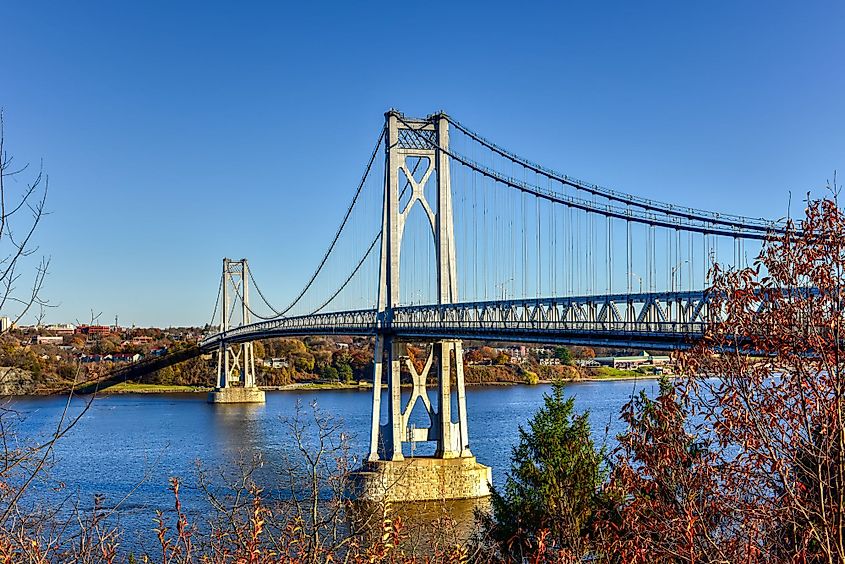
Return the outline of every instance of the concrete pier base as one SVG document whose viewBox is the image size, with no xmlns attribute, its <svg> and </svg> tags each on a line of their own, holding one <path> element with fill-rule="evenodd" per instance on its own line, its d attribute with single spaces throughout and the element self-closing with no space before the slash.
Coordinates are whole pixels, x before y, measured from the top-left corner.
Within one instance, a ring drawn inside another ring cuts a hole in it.
<svg viewBox="0 0 845 564">
<path fill-rule="evenodd" d="M 369 461 L 358 471 L 353 474 L 353 495 L 362 500 L 400 502 L 469 499 L 486 497 L 490 495 L 489 485 L 492 480 L 491 468 L 478 463 L 475 457 L 451 458 L 447 459 L 423 457 L 419 457 L 396 461 Z"/>
<path fill-rule="evenodd" d="M 255 387 L 230 387 L 226 388 L 218 388 L 208 394 L 208 403 L 265 403 L 265 392 Z"/>
</svg>

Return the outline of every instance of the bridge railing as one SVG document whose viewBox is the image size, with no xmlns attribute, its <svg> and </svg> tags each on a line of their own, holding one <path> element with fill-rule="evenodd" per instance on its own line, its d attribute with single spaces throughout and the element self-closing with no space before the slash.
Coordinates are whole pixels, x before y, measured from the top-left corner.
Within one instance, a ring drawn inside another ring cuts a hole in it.
<svg viewBox="0 0 845 564">
<path fill-rule="evenodd" d="M 429 311 L 394 311 L 389 326 L 395 331 L 418 328 L 436 328 L 442 330 L 454 329 L 456 333 L 471 331 L 494 332 L 498 330 L 505 332 L 565 332 L 607 331 L 631 333 L 671 333 L 693 335 L 702 335 L 708 324 L 703 321 L 645 321 L 554 319 L 544 316 L 532 319 L 524 315 L 517 315 L 509 318 L 499 312 L 483 311 L 479 317 L 463 316 L 455 316 L 456 313 L 434 309 Z"/>
<path fill-rule="evenodd" d="M 526 336 L 547 337 L 552 341 L 560 334 L 610 333 L 635 337 L 646 335 L 681 336 L 694 337 L 703 334 L 708 322 L 707 298 L 705 292 L 679 292 L 673 293 L 619 294 L 615 295 L 492 301 L 400 307 L 381 313 L 371 310 L 355 310 L 275 319 L 238 327 L 223 333 L 207 336 L 199 346 L 208 351 L 224 342 L 234 343 L 273 337 L 322 334 L 375 335 L 378 331 L 410 336 L 433 335 L 445 338 L 450 337 L 518 339 Z"/>
<path fill-rule="evenodd" d="M 199 344 L 200 348 L 207 350 L 215 348 L 222 342 L 230 342 L 234 343 L 250 340 L 255 340 L 288 334 L 293 335 L 326 334 L 359 334 L 366 335 L 375 334 L 377 327 L 377 316 L 375 310 L 355 310 L 302 316 L 286 317 L 241 326 L 228 331 L 207 336 Z"/>
</svg>

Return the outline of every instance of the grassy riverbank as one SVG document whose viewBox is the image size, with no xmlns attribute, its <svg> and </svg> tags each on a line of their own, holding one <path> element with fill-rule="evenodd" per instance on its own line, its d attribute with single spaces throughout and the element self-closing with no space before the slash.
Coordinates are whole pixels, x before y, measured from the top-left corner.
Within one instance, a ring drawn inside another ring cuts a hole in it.
<svg viewBox="0 0 845 564">
<path fill-rule="evenodd" d="M 591 375 L 585 378 L 587 380 L 615 380 L 620 379 L 624 380 L 633 379 L 656 379 L 662 376 L 652 372 L 642 372 L 634 370 L 625 370 L 609 367 L 591 368 Z M 671 377 L 673 375 L 666 375 Z"/>
<path fill-rule="evenodd" d="M 152 394 L 175 393 L 206 393 L 214 389 L 210 387 L 199 386 L 165 385 L 128 382 L 123 382 L 101 389 L 98 393 L 105 394 Z M 359 383 L 348 384 L 336 382 L 310 382 L 306 383 L 296 383 L 283 386 L 260 386 L 263 391 L 321 390 L 347 390 L 372 389 L 372 383 Z"/>
<path fill-rule="evenodd" d="M 178 393 L 208 393 L 213 388 L 200 386 L 164 385 L 138 383 L 132 382 L 122 382 L 101 390 L 100 394 L 155 394 Z M 305 382 L 279 386 L 260 386 L 264 391 L 350 390 L 372 390 L 372 383 L 368 382 L 353 383 L 327 382 Z M 603 368 L 591 369 L 588 375 L 566 381 L 571 383 L 584 382 L 624 380 L 645 379 L 659 379 L 659 375 L 616 369 L 608 367 Z M 467 383 L 467 387 L 487 386 L 530 385 L 524 382 L 514 381 L 492 381 L 490 382 Z M 537 384 L 550 384 L 552 380 L 542 379 Z"/>
<path fill-rule="evenodd" d="M 135 394 L 142 393 L 194 393 L 209 392 L 211 388 L 199 386 L 165 385 L 136 383 L 132 382 L 122 382 L 98 391 L 102 394 L 126 394 L 131 393 Z"/>
</svg>

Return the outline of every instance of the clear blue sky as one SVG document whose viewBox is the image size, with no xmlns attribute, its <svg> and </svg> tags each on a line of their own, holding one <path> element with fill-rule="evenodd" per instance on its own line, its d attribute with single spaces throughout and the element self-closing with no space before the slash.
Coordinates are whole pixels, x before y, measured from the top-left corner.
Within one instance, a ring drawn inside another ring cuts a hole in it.
<svg viewBox="0 0 845 564">
<path fill-rule="evenodd" d="M 158 325 L 206 323 L 216 294 L 221 256 L 247 256 L 275 301 L 283 302 L 302 284 L 339 221 L 388 107 L 421 116 L 441 108 L 506 147 L 571 175 L 636 194 L 719 211 L 774 217 L 785 215 L 790 189 L 796 199 L 810 189 L 821 195 L 825 180 L 845 168 L 845 38 L 845 4 L 838 2 L 511 2 L 402 4 L 290 2 L 58 2 L 12 0 L 0 8 L 0 105 L 6 110 L 8 147 L 20 161 L 43 161 L 50 177 L 49 215 L 37 237 L 42 251 L 53 258 L 45 295 L 60 306 L 49 312 L 47 321 L 84 320 L 94 308 L 107 322 L 119 313 L 121 324 Z M 244 219 L 234 230 L 219 229 L 227 213 Z"/>
</svg>

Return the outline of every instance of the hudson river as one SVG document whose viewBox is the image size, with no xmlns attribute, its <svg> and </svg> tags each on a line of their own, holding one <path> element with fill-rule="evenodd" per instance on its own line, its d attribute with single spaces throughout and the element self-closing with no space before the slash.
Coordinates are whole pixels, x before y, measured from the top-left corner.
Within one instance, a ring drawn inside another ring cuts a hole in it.
<svg viewBox="0 0 845 564">
<path fill-rule="evenodd" d="M 200 521 L 205 497 L 197 488 L 199 468 L 203 468 L 212 480 L 220 480 L 220 470 L 236 471 L 239 464 L 260 455 L 265 465 L 256 477 L 271 492 L 275 487 L 274 472 L 286 456 L 293 456 L 293 441 L 285 419 L 293 416 L 298 401 L 302 403 L 305 421 L 310 417 L 309 403 L 316 401 L 320 410 L 342 420 L 345 433 L 350 437 L 351 454 L 364 457 L 369 439 L 371 391 L 318 391 L 267 392 L 265 405 L 208 405 L 205 394 L 129 395 L 102 396 L 96 399 L 77 425 L 57 443 L 46 481 L 33 483 L 28 499 L 54 502 L 76 493 L 83 508 L 91 508 L 95 494 L 104 496 L 106 507 L 121 502 L 118 511 L 123 527 L 145 538 L 152 529 L 156 509 L 171 510 L 173 501 L 168 490 L 168 478 L 178 475 L 183 481 L 183 502 Z M 511 449 L 518 441 L 518 430 L 543 404 L 543 394 L 550 391 L 550 385 L 469 387 L 467 393 L 471 449 L 481 463 L 492 466 L 495 485 L 503 483 L 509 464 Z M 653 396 L 658 382 L 651 380 L 574 383 L 567 386 L 566 394 L 576 396 L 576 410 L 589 410 L 595 441 L 612 445 L 615 436 L 625 428 L 618 420 L 619 410 L 632 394 L 643 389 Z M 20 440 L 30 442 L 47 437 L 54 431 L 67 399 L 60 397 L 14 398 L 8 407 L 17 411 L 21 419 L 16 429 Z M 86 400 L 80 397 L 74 401 L 69 414 L 79 413 Z M 422 424 L 424 420 L 415 412 L 412 421 Z M 135 544 L 131 538 L 124 538 L 125 546 Z M 434 402 L 437 390 L 429 390 Z M 57 490 L 59 482 L 66 487 Z"/>
</svg>

